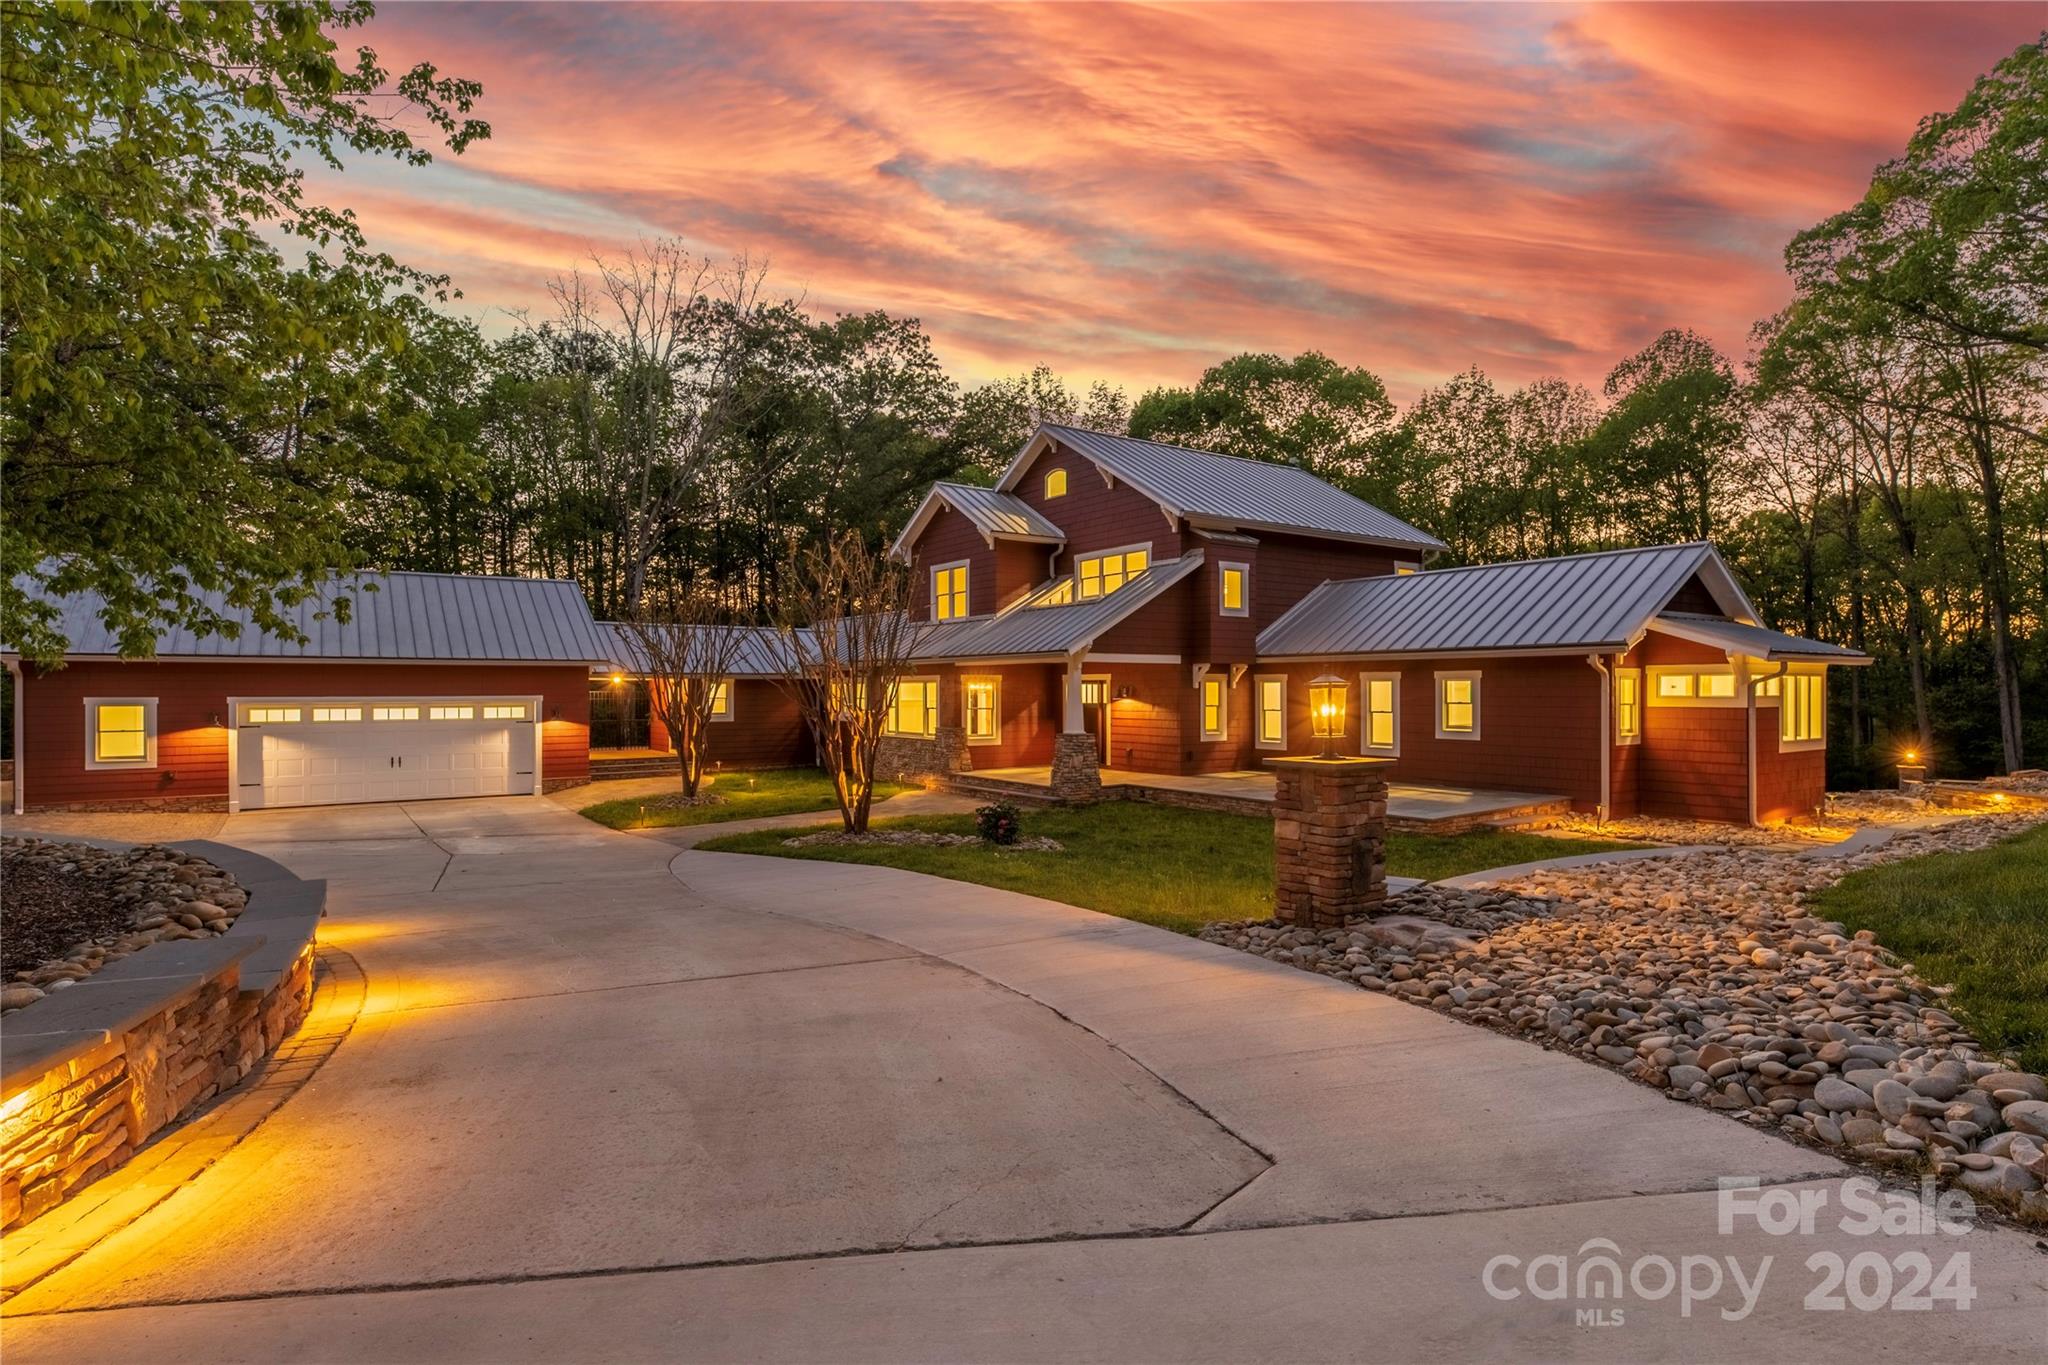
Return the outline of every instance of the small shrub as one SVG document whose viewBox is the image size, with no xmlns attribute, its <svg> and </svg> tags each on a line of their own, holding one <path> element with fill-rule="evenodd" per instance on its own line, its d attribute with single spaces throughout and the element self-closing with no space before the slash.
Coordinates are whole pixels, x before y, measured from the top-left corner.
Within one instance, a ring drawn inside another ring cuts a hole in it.
<svg viewBox="0 0 2048 1365">
<path fill-rule="evenodd" d="M 984 840 L 999 845 L 1012 845 L 1018 840 L 1021 829 L 1021 819 L 1018 809 L 1008 802 L 999 802 L 977 808 L 975 814 L 977 834 Z"/>
</svg>

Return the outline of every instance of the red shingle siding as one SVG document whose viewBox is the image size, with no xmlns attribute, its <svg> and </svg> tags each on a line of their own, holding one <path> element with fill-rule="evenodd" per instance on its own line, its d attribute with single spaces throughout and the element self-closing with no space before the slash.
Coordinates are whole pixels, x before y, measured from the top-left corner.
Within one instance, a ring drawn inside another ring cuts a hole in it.
<svg viewBox="0 0 2048 1365">
<path fill-rule="evenodd" d="M 794 698 L 772 681 L 757 679 L 735 680 L 732 721 L 714 723 L 708 727 L 706 752 L 709 758 L 728 767 L 806 767 L 814 761 L 810 735 Z"/>
<path fill-rule="evenodd" d="M 931 620 L 931 572 L 934 567 L 963 559 L 969 561 L 969 612 L 973 615 L 989 615 L 996 609 L 998 592 L 998 557 L 970 520 L 949 508 L 940 507 L 912 548 L 912 611 L 921 619 Z"/>
<path fill-rule="evenodd" d="M 1177 528 L 1170 526 L 1156 501 L 1120 482 L 1109 488 L 1096 466 L 1084 457 L 1055 443 L 1042 453 L 1025 472 L 1014 492 L 1058 525 L 1069 539 L 1059 559 L 1059 573 L 1071 571 L 1075 553 L 1149 542 L 1154 560 L 1178 557 L 1184 541 Z M 1068 471 L 1068 493 L 1063 497 L 1047 500 L 1043 492 L 1044 476 L 1056 467 Z"/>
<path fill-rule="evenodd" d="M 1194 610 L 1202 576 L 1198 573 L 1174 585 L 1099 636 L 1091 649 L 1092 653 L 1179 655 L 1188 647 L 1191 631 L 1190 613 Z"/>
<path fill-rule="evenodd" d="M 47 676 L 30 671 L 22 692 L 22 752 L 18 773 L 27 807 L 104 802 L 225 798 L 228 794 L 228 698 L 399 696 L 417 697 L 542 696 L 542 778 L 548 785 L 588 779 L 588 672 L 584 665 L 417 665 L 224 661 L 196 662 L 76 662 Z M 143 697 L 157 701 L 158 763 L 154 769 L 86 770 L 84 705 L 86 697 Z"/>
<path fill-rule="evenodd" d="M 1644 740 L 1639 781 L 1639 806 L 1644 815 L 1741 822 L 1747 822 L 1747 760 L 1743 726 L 1746 712 L 1738 708 L 1676 707 L 1646 707 Z"/>
<path fill-rule="evenodd" d="M 1269 624 L 1325 581 L 1393 574 L 1397 555 L 1385 549 L 1259 531 L 1258 568 L 1254 583 L 1254 616 L 1260 625 Z M 1407 563 L 1419 559 L 1418 555 L 1408 557 Z"/>
<path fill-rule="evenodd" d="M 1113 697 L 1126 688 L 1132 695 L 1109 702 L 1109 768 L 1170 773 L 1183 771 L 1185 695 L 1189 689 L 1179 685 L 1183 670 L 1171 665 L 1085 664 L 1085 676 L 1107 675 Z"/>
<path fill-rule="evenodd" d="M 943 686 L 942 716 L 947 724 L 963 724 L 963 685 L 967 678 L 995 678 L 999 681 L 998 704 L 1001 721 L 998 743 L 968 745 L 970 763 L 977 769 L 1043 765 L 1051 763 L 1054 737 L 1060 728 L 1063 702 L 1061 670 L 1047 665 L 1013 665 L 1002 667 L 965 666 L 948 670 Z"/>
<path fill-rule="evenodd" d="M 1813 817 L 1824 804 L 1826 785 L 1826 751 L 1820 748 L 1780 752 L 1779 713 L 1775 706 L 1759 706 L 1757 713 L 1757 813 L 1759 821 L 1770 822 Z"/>
</svg>

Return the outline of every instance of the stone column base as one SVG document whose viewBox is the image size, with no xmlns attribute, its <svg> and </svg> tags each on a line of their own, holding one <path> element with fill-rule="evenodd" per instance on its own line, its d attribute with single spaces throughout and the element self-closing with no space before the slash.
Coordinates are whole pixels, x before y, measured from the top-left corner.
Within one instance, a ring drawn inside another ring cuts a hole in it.
<svg viewBox="0 0 2048 1365">
<path fill-rule="evenodd" d="M 1055 738 L 1050 784 L 1051 793 L 1056 799 L 1071 803 L 1092 803 L 1101 800 L 1102 788 L 1094 736 L 1085 733 L 1075 734 L 1061 732 Z"/>
<path fill-rule="evenodd" d="M 1267 761 L 1278 770 L 1275 805 L 1275 915 L 1283 922 L 1321 929 L 1341 927 L 1349 917 L 1368 912 L 1384 902 L 1386 894 L 1384 853 L 1387 791 L 1382 760 L 1277 759 Z"/>
</svg>

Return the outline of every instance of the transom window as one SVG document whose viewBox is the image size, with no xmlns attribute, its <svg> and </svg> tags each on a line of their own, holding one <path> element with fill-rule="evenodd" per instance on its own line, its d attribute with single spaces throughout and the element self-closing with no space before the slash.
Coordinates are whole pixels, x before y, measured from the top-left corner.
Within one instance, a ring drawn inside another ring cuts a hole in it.
<svg viewBox="0 0 2048 1365">
<path fill-rule="evenodd" d="M 331 723 L 360 722 L 363 718 L 363 708 L 359 706 L 316 706 L 312 708 L 311 718 L 314 723 Z"/>
<path fill-rule="evenodd" d="M 1480 674 L 1476 672 L 1437 673 L 1437 738 L 1478 739 L 1480 731 Z"/>
<path fill-rule="evenodd" d="M 1617 741 L 1624 743 L 1640 740 L 1642 731 L 1641 674 L 1640 669 L 1617 669 L 1614 676 L 1615 719 Z"/>
<path fill-rule="evenodd" d="M 155 703 L 153 699 L 89 700 L 87 707 L 87 724 L 91 767 L 149 767 L 155 764 Z"/>
<path fill-rule="evenodd" d="M 965 618 L 969 613 L 969 596 L 968 563 L 963 562 L 935 567 L 932 572 L 932 596 L 933 618 L 936 622 Z"/>
<path fill-rule="evenodd" d="M 1366 752 L 1388 754 L 1398 753 L 1398 719 L 1400 674 L 1364 674 L 1361 690 L 1363 704 L 1361 746 Z"/>
<path fill-rule="evenodd" d="M 1399 576 L 1405 576 L 1419 573 L 1420 564 L 1409 562 L 1396 562 L 1394 566 L 1394 575 Z"/>
<path fill-rule="evenodd" d="M 1249 614 L 1248 599 L 1248 566 L 1240 563 L 1223 563 L 1220 570 L 1219 587 L 1220 596 L 1219 609 L 1222 614 L 1228 616 L 1245 616 Z"/>
<path fill-rule="evenodd" d="M 420 707 L 416 705 L 400 705 L 398 706 L 376 706 L 372 708 L 372 720 L 377 721 L 416 721 L 420 719 Z"/>
<path fill-rule="evenodd" d="M 527 706 L 521 702 L 513 704 L 486 704 L 483 709 L 485 719 L 525 720 L 527 716 Z"/>
<path fill-rule="evenodd" d="M 1052 470 L 1046 474 L 1044 481 L 1044 498 L 1053 499 L 1066 495 L 1068 488 L 1068 478 L 1066 469 L 1061 468 Z"/>
<path fill-rule="evenodd" d="M 1227 738 L 1227 721 L 1228 699 L 1227 678 L 1205 675 L 1202 681 L 1202 739 L 1207 740 L 1222 740 Z"/>
<path fill-rule="evenodd" d="M 300 707 L 272 706 L 253 706 L 244 708 L 244 723 L 253 725 L 299 723 L 302 719 L 302 711 Z"/>
<path fill-rule="evenodd" d="M 434 705 L 429 707 L 429 719 L 436 721 L 471 720 L 475 718 L 475 707 L 471 705 Z"/>
<path fill-rule="evenodd" d="M 968 678 L 963 683 L 963 710 L 966 739 L 971 743 L 994 743 L 999 737 L 999 680 L 992 678 Z"/>
<path fill-rule="evenodd" d="M 1825 674 L 1788 674 L 1783 677 L 1780 701 L 1780 735 L 1782 744 L 1818 744 L 1825 740 Z"/>
<path fill-rule="evenodd" d="M 885 720 L 885 733 L 896 736 L 930 738 L 936 735 L 938 684 L 936 678 L 900 679 L 892 689 L 890 704 Z"/>
<path fill-rule="evenodd" d="M 1145 571 L 1149 564 L 1149 545 L 1141 547 L 1120 549 L 1077 559 L 1075 575 L 1077 596 L 1084 601 L 1105 596 L 1122 588 L 1132 578 Z"/>
<path fill-rule="evenodd" d="M 1684 670 L 1659 671 L 1656 677 L 1656 695 L 1661 699 L 1732 699 L 1736 694 L 1734 673 L 1731 671 Z"/>
<path fill-rule="evenodd" d="M 1256 723 L 1256 747 L 1272 749 L 1284 748 L 1286 744 L 1286 678 L 1281 676 L 1267 676 L 1256 679 L 1257 716 Z"/>
</svg>

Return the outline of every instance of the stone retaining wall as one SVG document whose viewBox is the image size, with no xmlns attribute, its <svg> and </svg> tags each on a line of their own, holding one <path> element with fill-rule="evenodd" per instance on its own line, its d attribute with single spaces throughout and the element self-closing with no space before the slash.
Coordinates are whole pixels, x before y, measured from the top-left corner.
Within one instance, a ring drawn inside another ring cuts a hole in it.
<svg viewBox="0 0 2048 1365">
<path fill-rule="evenodd" d="M 243 1079 L 301 1024 L 312 995 L 314 934 L 325 905 L 325 882 L 303 882 L 272 861 L 204 841 L 177 845 L 231 872 L 251 897 L 231 931 L 214 938 L 157 943 L 11 1015 L 0 1051 L 0 1230 L 26 1224 L 125 1161 L 156 1133 Z"/>
<path fill-rule="evenodd" d="M 939 726 L 933 739 L 885 735 L 878 740 L 874 763 L 876 779 L 886 781 L 919 781 L 925 778 L 969 771 L 971 767 L 963 729 L 958 726 Z"/>
</svg>

